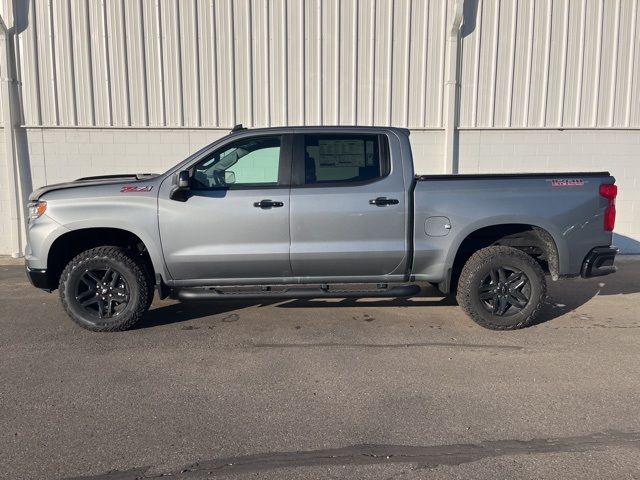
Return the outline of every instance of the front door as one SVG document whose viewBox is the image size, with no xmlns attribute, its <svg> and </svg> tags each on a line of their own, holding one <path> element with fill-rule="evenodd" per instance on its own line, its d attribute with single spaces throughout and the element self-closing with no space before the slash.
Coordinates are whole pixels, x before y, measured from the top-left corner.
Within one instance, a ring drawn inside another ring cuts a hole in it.
<svg viewBox="0 0 640 480">
<path fill-rule="evenodd" d="M 391 154 L 400 157 L 398 144 L 389 145 L 396 138 L 378 134 L 348 133 L 335 133 L 301 134 L 296 136 L 291 197 L 291 262 L 293 274 L 307 282 L 317 279 L 321 281 L 355 281 L 397 280 L 405 277 L 407 265 L 407 196 L 400 160 L 392 169 Z"/>
<path fill-rule="evenodd" d="M 163 251 L 168 269 L 173 279 L 180 281 L 197 280 L 194 284 L 207 280 L 209 284 L 233 283 L 232 279 L 260 283 L 262 279 L 291 277 L 291 270 L 289 260 L 289 182 L 290 172 L 289 155 L 284 153 L 291 136 L 247 136 L 226 144 L 189 167 L 191 179 L 190 188 L 183 198 L 171 199 L 170 192 L 175 182 L 168 178 L 163 184 L 159 196 L 159 225 Z"/>
</svg>

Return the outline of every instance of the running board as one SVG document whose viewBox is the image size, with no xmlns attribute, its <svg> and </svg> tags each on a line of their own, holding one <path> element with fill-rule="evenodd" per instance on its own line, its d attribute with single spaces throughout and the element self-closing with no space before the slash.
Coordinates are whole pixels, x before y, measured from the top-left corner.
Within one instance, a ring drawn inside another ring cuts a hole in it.
<svg viewBox="0 0 640 480">
<path fill-rule="evenodd" d="M 226 291 L 214 288 L 186 288 L 180 289 L 175 292 L 178 299 L 183 300 L 192 300 L 253 299 L 268 298 L 289 299 L 312 298 L 359 298 L 382 297 L 407 297 L 417 295 L 421 290 L 420 285 L 401 285 L 403 286 L 385 287 L 375 289 L 355 290 L 348 290 L 332 289 L 328 287 L 302 288 L 297 287 L 272 290 L 270 286 L 258 291 Z"/>
</svg>

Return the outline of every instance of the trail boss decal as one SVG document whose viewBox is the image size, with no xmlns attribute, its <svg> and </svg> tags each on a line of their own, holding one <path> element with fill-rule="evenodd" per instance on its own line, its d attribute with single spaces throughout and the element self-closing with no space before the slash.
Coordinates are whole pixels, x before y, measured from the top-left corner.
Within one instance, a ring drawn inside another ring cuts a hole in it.
<svg viewBox="0 0 640 480">
<path fill-rule="evenodd" d="M 580 186 L 584 186 L 586 182 L 582 179 L 552 179 L 550 184 L 554 187 L 563 187 Z"/>
<path fill-rule="evenodd" d="M 123 186 L 120 191 L 120 192 L 125 193 L 136 193 L 147 192 L 151 191 L 151 190 L 153 186 L 149 186 L 139 187 L 140 186 L 126 185 L 128 186 Z"/>
</svg>

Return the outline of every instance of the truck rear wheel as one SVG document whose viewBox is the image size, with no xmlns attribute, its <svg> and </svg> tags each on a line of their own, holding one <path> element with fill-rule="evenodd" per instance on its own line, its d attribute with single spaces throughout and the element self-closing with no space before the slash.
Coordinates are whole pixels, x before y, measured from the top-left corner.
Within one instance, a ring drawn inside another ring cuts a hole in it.
<svg viewBox="0 0 640 480">
<path fill-rule="evenodd" d="M 62 273 L 59 284 L 60 298 L 66 311 L 73 321 L 82 327 L 94 331 L 122 331 L 130 328 L 143 317 L 150 304 L 149 291 L 153 292 L 148 284 L 149 276 L 140 260 L 123 248 L 111 246 L 102 246 L 82 252 L 71 260 Z"/>
<path fill-rule="evenodd" d="M 534 323 L 543 305 L 546 294 L 546 282 L 544 273 L 536 261 L 530 256 L 515 248 L 502 246 L 492 246 L 480 250 L 473 254 L 464 266 L 458 284 L 457 301 L 462 308 L 475 322 L 484 327 L 495 330 L 512 330 L 526 327 Z"/>
</svg>

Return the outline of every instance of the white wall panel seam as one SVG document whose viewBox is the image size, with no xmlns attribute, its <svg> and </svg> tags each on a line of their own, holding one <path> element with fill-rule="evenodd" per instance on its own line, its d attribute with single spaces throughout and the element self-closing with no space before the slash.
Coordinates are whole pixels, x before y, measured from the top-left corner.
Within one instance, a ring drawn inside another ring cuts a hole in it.
<svg viewBox="0 0 640 480">
<path fill-rule="evenodd" d="M 305 2 L 301 2 L 299 23 L 300 27 L 301 37 L 300 53 L 301 57 L 300 66 L 300 70 L 298 80 L 301 91 L 300 101 L 302 125 L 306 125 L 306 116 L 307 112 L 306 103 L 306 91 L 305 82 L 301 79 L 305 79 L 306 67 L 306 40 L 304 31 L 305 7 Z"/>
<path fill-rule="evenodd" d="M 387 26 L 389 38 L 388 43 L 388 60 L 387 83 L 387 123 L 389 126 L 392 122 L 393 94 L 393 70 L 394 50 L 393 45 L 395 13 L 395 0 L 391 0 L 390 7 L 390 13 L 388 17 L 388 24 Z"/>
<path fill-rule="evenodd" d="M 422 47 L 424 67 L 421 69 L 420 86 L 420 126 L 425 127 L 427 124 L 426 114 L 427 116 L 426 103 L 426 99 L 428 94 L 427 89 L 427 73 L 429 57 L 428 42 L 430 34 L 429 21 L 431 6 L 431 0 L 427 0 L 427 5 L 425 9 L 424 31 L 422 38 Z"/>
<path fill-rule="evenodd" d="M 411 35 L 412 33 L 411 26 L 413 10 L 413 0 L 406 0 L 409 2 L 408 13 L 406 19 L 406 23 L 405 27 L 406 31 L 406 75 L 405 88 L 404 111 L 404 122 L 403 126 L 408 128 L 409 122 L 409 114 L 410 92 L 410 81 L 411 79 L 410 75 L 411 53 Z"/>
<path fill-rule="evenodd" d="M 288 5 L 287 0 L 283 0 L 283 16 L 284 20 L 281 25 L 283 25 L 281 43 L 282 41 L 282 50 L 279 54 L 282 56 L 283 68 L 282 97 L 283 95 L 283 108 L 282 112 L 283 118 L 283 123 L 287 126 L 289 122 L 288 117 L 289 108 L 288 81 L 288 69 L 289 65 L 287 48 L 288 36 Z"/>
<path fill-rule="evenodd" d="M 613 126 L 615 119 L 615 101 L 616 93 L 617 71 L 619 41 L 620 27 L 620 0 L 616 0 L 614 29 L 613 42 L 614 42 L 612 55 L 611 56 L 611 71 L 612 77 L 609 95 L 609 109 L 608 126 Z"/>
<path fill-rule="evenodd" d="M 194 103 L 196 111 L 195 122 L 195 126 L 201 126 L 202 122 L 201 99 L 200 72 L 200 45 L 199 20 L 200 13 L 198 7 L 200 3 L 196 1 L 193 6 L 193 15 L 192 22 L 193 26 L 194 48 L 195 49 L 194 56 L 194 93 L 195 99 Z"/>
<path fill-rule="evenodd" d="M 569 0 L 564 0 L 563 22 L 561 65 L 560 64 L 561 72 L 558 93 L 558 113 L 556 125 L 563 126 L 563 125 L 566 84 L 567 60 L 568 52 L 569 30 Z"/>
<path fill-rule="evenodd" d="M 164 60 L 163 43 L 162 24 L 161 20 L 162 16 L 160 1 L 159 0 L 155 0 L 156 13 L 155 17 L 157 28 L 157 41 L 158 59 L 157 59 L 159 71 L 158 72 L 158 78 L 160 94 L 159 102 L 160 108 L 160 112 L 159 125 L 163 126 L 167 126 L 166 105 L 165 107 L 166 100 L 166 96 L 164 78 Z"/>
<path fill-rule="evenodd" d="M 215 35 L 211 35 L 212 45 L 211 49 L 212 61 L 211 63 L 212 67 L 210 74 L 210 80 L 213 84 L 212 88 L 213 96 L 212 103 L 213 101 L 213 123 L 216 127 L 220 125 L 219 116 L 219 102 L 218 87 L 217 72 L 218 58 L 217 54 L 218 42 L 216 39 Z M 216 19 L 215 6 L 214 4 L 215 0 L 210 0 L 209 6 L 210 16 L 211 14 L 210 22 L 212 29 L 216 30 Z"/>
<path fill-rule="evenodd" d="M 354 0 L 353 5 L 353 27 L 352 25 L 353 33 L 352 39 L 353 45 L 353 53 L 354 57 L 352 74 L 353 78 L 353 83 L 352 87 L 353 91 L 352 104 L 352 124 L 357 124 L 358 114 L 358 95 L 359 91 L 358 84 L 358 65 L 359 59 L 358 55 L 359 25 L 359 0 Z"/>
<path fill-rule="evenodd" d="M 108 29 L 106 2 L 105 0 L 101 0 L 101 11 L 102 15 L 101 19 L 102 23 L 103 33 L 102 40 L 103 38 L 104 58 L 104 63 L 103 63 L 105 75 L 105 87 L 107 94 L 107 104 L 108 126 L 114 126 L 113 118 L 113 114 L 111 86 L 111 75 L 109 61 Z"/>
<path fill-rule="evenodd" d="M 550 69 L 551 49 L 552 27 L 552 22 L 553 0 L 547 0 L 547 24 L 545 40 L 545 55 L 543 80 L 541 100 L 540 103 L 540 117 L 539 126 L 547 126 L 546 117 L 548 103 L 547 101 L 548 97 L 549 79 Z"/>
<path fill-rule="evenodd" d="M 478 0 L 476 17 L 475 40 L 475 47 L 474 56 L 475 64 L 473 68 L 474 76 L 472 95 L 472 103 L 471 126 L 477 126 L 478 124 L 477 118 L 478 106 L 478 90 L 480 66 L 480 58 L 482 38 L 482 22 L 483 0 Z"/>
<path fill-rule="evenodd" d="M 597 124 L 600 88 L 601 66 L 603 36 L 604 18 L 604 0 L 599 0 L 597 31 L 596 58 L 594 65 L 595 72 L 594 77 L 595 79 L 593 89 L 593 103 L 591 125 L 595 127 Z"/>
<path fill-rule="evenodd" d="M 58 93 L 56 70 L 55 34 L 54 32 L 53 17 L 53 7 L 52 0 L 47 0 L 48 12 L 49 41 L 51 64 L 51 69 L 50 73 L 51 77 L 51 85 L 53 92 L 54 124 L 59 126 L 60 122 L 58 98 L 57 91 Z"/>
<path fill-rule="evenodd" d="M 146 79 L 147 59 L 147 55 L 145 45 L 145 34 L 146 30 L 145 25 L 145 20 L 143 2 L 145 0 L 139 0 L 139 5 L 138 3 L 140 22 L 139 27 L 139 40 L 141 48 L 141 69 L 140 74 L 143 93 L 143 125 L 149 125 L 150 121 L 149 106 L 149 102 L 148 83 Z"/>
<path fill-rule="evenodd" d="M 517 29 L 517 21 L 519 2 L 518 0 L 512 0 L 513 4 L 511 22 L 512 22 L 510 36 L 510 48 L 508 77 L 507 108 L 506 117 L 504 122 L 506 126 L 511 126 L 512 122 L 511 118 L 512 116 L 513 96 L 514 82 L 515 60 Z"/>
<path fill-rule="evenodd" d="M 316 79 L 317 84 L 316 89 L 318 109 L 317 115 L 319 120 L 317 125 L 323 125 L 323 92 L 321 86 L 321 81 L 323 66 L 323 54 L 324 54 L 322 46 L 322 28 L 323 22 L 322 0 L 316 2 L 317 16 L 317 37 L 310 40 L 316 42 L 317 53 L 316 65 L 318 76 Z"/>
<path fill-rule="evenodd" d="M 533 52 L 534 40 L 535 14 L 535 5 L 534 0 L 529 0 L 530 4 L 529 13 L 527 53 L 525 80 L 525 87 L 522 125 L 526 127 L 529 123 L 529 112 L 532 75 Z"/>
<path fill-rule="evenodd" d="M 633 0 L 631 20 L 630 49 L 628 60 L 627 89 L 625 120 L 624 125 L 628 127 L 630 126 L 631 118 L 632 94 L 633 90 L 633 63 L 635 55 L 635 51 L 637 40 L 636 36 L 637 32 L 637 22 L 638 0 Z"/>
<path fill-rule="evenodd" d="M 77 44 L 74 40 L 74 33 L 72 17 L 72 0 L 67 0 L 67 16 L 68 28 L 69 56 L 68 62 L 70 66 L 69 70 L 71 86 L 70 90 L 71 92 L 70 99 L 71 97 L 71 116 L 73 125 L 77 125 L 78 123 L 77 99 L 79 95 L 77 89 L 77 85 L 74 66 L 75 50 Z"/>
<path fill-rule="evenodd" d="M 132 124 L 130 87 L 131 82 L 128 61 L 128 44 L 126 26 L 126 15 L 125 0 L 121 0 L 122 32 L 121 38 L 122 46 L 122 62 L 124 73 L 125 82 L 124 83 L 124 95 L 125 117 L 125 123 L 129 126 Z"/>
<path fill-rule="evenodd" d="M 578 70 L 577 69 L 578 78 L 576 84 L 576 100 L 574 125 L 580 125 L 581 119 L 581 111 L 584 69 L 585 43 L 586 17 L 586 0 L 582 0 L 581 7 L 580 32 L 579 37 L 579 47 Z"/>
<path fill-rule="evenodd" d="M 489 126 L 495 126 L 495 115 L 496 93 L 498 62 L 499 37 L 500 33 L 499 31 L 500 11 L 501 4 L 500 0 L 494 0 L 495 4 L 494 10 L 493 27 L 493 37 L 492 50 L 491 71 L 490 100 L 489 106 L 490 110 L 489 117 L 490 121 Z"/>
<path fill-rule="evenodd" d="M 340 103 L 340 45 L 341 37 L 340 33 L 341 29 L 341 19 L 340 0 L 338 0 L 336 20 L 335 18 L 336 26 L 336 35 L 334 53 L 335 82 L 334 87 L 335 106 L 334 117 L 336 119 L 336 123 L 340 123 L 340 112 L 341 108 Z"/>
<path fill-rule="evenodd" d="M 449 42 L 446 41 L 447 31 L 447 22 L 448 6 L 449 2 L 447 0 L 443 0 L 441 7 L 442 10 L 439 37 L 442 44 L 440 50 L 439 65 L 438 69 L 440 74 L 439 77 L 440 79 L 438 91 L 437 121 L 436 125 L 442 127 L 444 124 L 443 118 L 444 114 L 444 99 L 445 77 L 445 62 L 447 46 Z"/>
<path fill-rule="evenodd" d="M 369 103 L 370 105 L 370 118 L 369 125 L 373 125 L 375 122 L 375 83 L 376 85 L 375 76 L 376 61 L 375 48 L 374 48 L 376 41 L 376 30 L 377 0 L 373 0 L 373 4 L 370 29 L 370 78 L 371 82 Z"/>
<path fill-rule="evenodd" d="M 181 25 L 180 20 L 181 15 L 180 8 L 181 3 L 179 0 L 175 0 L 175 11 L 174 22 L 176 33 L 176 66 L 175 66 L 177 74 L 178 90 L 176 99 L 178 106 L 178 126 L 185 126 L 184 101 L 184 85 L 182 71 L 183 58 L 182 53 Z"/>
<path fill-rule="evenodd" d="M 234 14 L 233 0 L 230 0 L 229 7 L 229 15 L 228 13 L 229 22 L 230 40 L 231 42 L 230 53 L 231 51 L 230 60 L 231 65 L 230 70 L 230 85 L 231 91 L 229 96 L 231 117 L 231 124 L 235 124 L 237 120 L 237 112 L 236 89 L 235 85 L 236 75 L 235 70 L 236 66 L 235 57 L 236 48 L 235 29 L 233 18 Z"/>
<path fill-rule="evenodd" d="M 89 96 L 89 101 L 90 103 L 89 108 L 91 121 L 91 125 L 95 126 L 97 124 L 96 113 L 96 109 L 94 68 L 94 60 L 91 51 L 91 21 L 90 8 L 89 4 L 90 0 L 86 0 L 85 6 L 86 16 L 86 28 L 87 32 L 86 41 L 88 46 L 87 49 L 87 68 Z"/>
<path fill-rule="evenodd" d="M 38 50 L 38 33 L 36 17 L 36 0 L 31 0 L 30 13 L 31 36 L 33 53 L 30 64 L 32 65 L 33 73 L 32 79 L 35 83 L 33 90 L 36 97 L 33 102 L 36 106 L 36 124 L 43 124 L 42 109 L 42 100 L 40 84 L 40 70 L 39 55 L 35 55 Z M 23 122 L 28 120 L 23 118 Z M 86 18 L 90 18 L 88 14 Z"/>
</svg>

